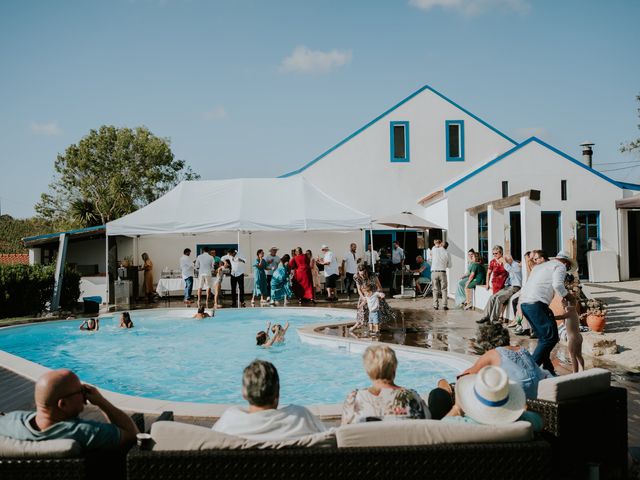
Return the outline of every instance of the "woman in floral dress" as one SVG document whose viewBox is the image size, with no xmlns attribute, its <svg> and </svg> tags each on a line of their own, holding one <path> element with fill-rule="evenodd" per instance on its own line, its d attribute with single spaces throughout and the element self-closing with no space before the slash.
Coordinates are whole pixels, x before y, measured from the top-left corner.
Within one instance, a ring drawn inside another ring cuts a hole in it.
<svg viewBox="0 0 640 480">
<path fill-rule="evenodd" d="M 288 299 L 292 298 L 292 293 L 289 279 L 290 275 L 288 265 L 290 258 L 289 254 L 284 254 L 278 267 L 274 272 L 271 281 L 271 303 L 276 305 L 282 300 L 286 306 Z"/>
<path fill-rule="evenodd" d="M 364 285 L 371 285 L 374 291 L 382 291 L 378 277 L 370 269 L 367 264 L 361 263 L 358 266 L 358 270 L 354 278 L 359 296 L 357 308 L 356 324 L 351 329 L 368 324 L 368 317 L 369 313 L 366 298 L 363 291 Z M 379 308 L 380 316 L 379 320 L 381 326 L 395 321 L 395 314 L 384 298 L 381 298 Z"/>
<path fill-rule="evenodd" d="M 309 259 L 311 268 L 312 278 L 314 290 L 314 302 L 315 300 L 315 296 L 320 294 L 321 290 L 320 273 L 316 262 L 314 258 L 311 250 L 306 250 L 305 254 L 306 254 Z"/>
<path fill-rule="evenodd" d="M 343 407 L 341 423 L 345 424 L 363 422 L 375 420 L 431 419 L 431 414 L 425 402 L 416 391 L 399 386 L 394 383 L 397 366 L 397 359 L 394 351 L 388 345 L 374 345 L 367 348 L 363 356 L 363 361 L 365 369 L 373 385 L 367 388 L 354 390 L 346 398 Z"/>
</svg>

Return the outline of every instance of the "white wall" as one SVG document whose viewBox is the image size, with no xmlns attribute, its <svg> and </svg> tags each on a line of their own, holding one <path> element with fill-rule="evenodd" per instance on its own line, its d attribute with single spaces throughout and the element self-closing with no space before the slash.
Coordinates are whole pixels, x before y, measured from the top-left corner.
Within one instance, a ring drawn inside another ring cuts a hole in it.
<svg viewBox="0 0 640 480">
<path fill-rule="evenodd" d="M 541 191 L 540 211 L 561 211 L 561 247 L 567 250 L 569 239 L 573 236 L 572 226 L 578 210 L 594 210 L 600 212 L 600 227 L 601 249 L 618 252 L 617 212 L 615 206 L 615 200 L 622 198 L 622 190 L 618 187 L 577 165 L 536 142 L 532 142 L 446 193 L 448 199 L 449 233 L 448 240 L 454 248 L 449 247 L 452 254 L 451 286 L 455 288 L 455 279 L 464 274 L 464 213 L 466 209 L 483 203 L 501 198 L 501 182 L 505 180 L 509 182 L 509 195 L 532 189 Z M 567 180 L 567 201 L 561 201 L 560 188 L 562 178 Z M 504 215 L 505 222 L 509 222 L 508 215 Z M 477 231 L 470 233 L 477 239 Z M 477 242 L 472 247 L 477 248 Z M 504 245 L 504 240 L 499 244 Z"/>
<path fill-rule="evenodd" d="M 507 140 L 453 105 L 427 89 L 423 91 L 300 173 L 328 194 L 352 207 L 377 217 L 404 211 L 415 211 L 417 199 L 474 167 L 486 162 L 514 146 Z M 410 163 L 390 163 L 390 121 L 409 121 Z M 446 162 L 445 120 L 464 120 L 464 140 L 465 162 Z"/>
</svg>

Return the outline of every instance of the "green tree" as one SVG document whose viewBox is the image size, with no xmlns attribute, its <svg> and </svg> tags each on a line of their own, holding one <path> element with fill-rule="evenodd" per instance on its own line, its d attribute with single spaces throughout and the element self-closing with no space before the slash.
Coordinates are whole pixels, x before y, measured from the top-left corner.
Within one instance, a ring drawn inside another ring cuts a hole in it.
<svg viewBox="0 0 640 480">
<path fill-rule="evenodd" d="M 6 214 L 0 216 L 0 253 L 25 253 L 28 251 L 24 246 L 21 239 L 25 237 L 33 236 L 50 233 L 54 228 L 51 222 L 45 219 L 38 218 L 16 219 Z"/>
<path fill-rule="evenodd" d="M 640 152 L 640 138 L 633 140 L 628 143 L 624 144 L 621 145 L 620 150 L 622 152 L 631 152 L 636 151 Z M 636 96 L 636 100 L 640 103 L 640 95 Z M 638 113 L 640 117 L 640 108 L 638 108 Z M 637 128 L 640 129 L 640 123 Z"/>
<path fill-rule="evenodd" d="M 156 137 L 145 126 L 134 129 L 103 126 L 96 130 L 92 130 L 76 144 L 69 146 L 63 155 L 58 155 L 54 165 L 55 171 L 54 180 L 49 186 L 50 192 L 42 194 L 35 208 L 38 215 L 53 221 L 62 228 L 100 225 L 132 212 L 156 199 L 183 180 L 191 180 L 199 178 L 184 161 L 175 159 L 168 139 Z"/>
</svg>

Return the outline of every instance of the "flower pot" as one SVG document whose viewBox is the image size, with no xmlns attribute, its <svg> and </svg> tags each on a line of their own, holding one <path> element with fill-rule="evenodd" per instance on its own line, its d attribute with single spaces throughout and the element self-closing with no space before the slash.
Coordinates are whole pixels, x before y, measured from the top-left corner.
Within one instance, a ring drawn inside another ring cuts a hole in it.
<svg viewBox="0 0 640 480">
<path fill-rule="evenodd" d="M 606 324 L 606 316 L 602 315 L 588 314 L 586 318 L 587 325 L 592 331 L 599 332 L 603 332 Z"/>
</svg>

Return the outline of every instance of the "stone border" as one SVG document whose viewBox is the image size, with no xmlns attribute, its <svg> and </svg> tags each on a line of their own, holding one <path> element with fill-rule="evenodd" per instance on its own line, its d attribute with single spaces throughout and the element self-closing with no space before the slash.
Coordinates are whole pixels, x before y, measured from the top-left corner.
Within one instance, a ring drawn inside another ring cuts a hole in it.
<svg viewBox="0 0 640 480">
<path fill-rule="evenodd" d="M 112 403 L 122 410 L 158 415 L 164 411 L 173 411 L 175 416 L 203 417 L 218 418 L 231 404 L 214 404 L 161 400 L 123 394 L 100 388 L 101 393 Z M 323 334 L 317 332 L 326 328 L 347 325 L 342 321 L 303 327 L 297 330 L 302 342 L 314 345 L 324 345 L 359 353 L 363 352 L 372 343 L 366 340 L 337 337 Z M 398 352 L 400 358 L 430 357 L 437 361 L 446 361 L 462 371 L 474 363 L 473 356 L 394 344 L 393 348 Z M 43 374 L 52 369 L 1 350 L 0 351 L 0 365 L 35 382 Z M 315 415 L 322 418 L 335 418 L 341 415 L 342 404 L 319 404 L 306 407 Z M 344 314 L 349 310 L 333 308 L 301 308 L 287 307 L 296 310 L 311 311 L 316 313 L 331 312 Z M 1 328 L 0 330 L 11 328 L 22 328 L 30 324 L 21 324 Z M 149 309 L 149 311 L 155 311 L 178 310 L 174 308 Z M 67 322 L 70 320 L 54 320 L 51 322 Z M 105 314 L 100 317 L 112 317 L 114 314 Z"/>
</svg>

